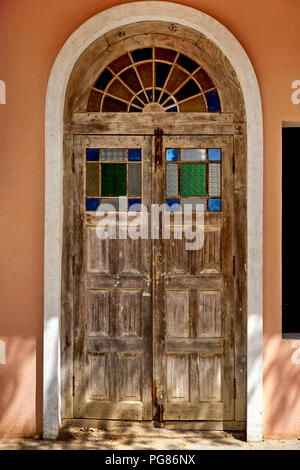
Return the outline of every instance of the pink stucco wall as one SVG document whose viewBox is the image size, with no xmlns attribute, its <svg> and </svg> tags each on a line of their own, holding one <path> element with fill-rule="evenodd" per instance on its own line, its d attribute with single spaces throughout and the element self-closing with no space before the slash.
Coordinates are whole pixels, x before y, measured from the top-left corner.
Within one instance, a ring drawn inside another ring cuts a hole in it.
<svg viewBox="0 0 300 470">
<path fill-rule="evenodd" d="M 7 87 L 7 105 L 0 105 L 0 147 L 1 161 L 0 184 L 0 340 L 6 341 L 7 353 L 6 365 L 0 365 L 0 435 L 31 435 L 42 430 L 42 346 L 43 324 L 43 252 L 44 184 L 44 127 L 45 95 L 50 71 L 56 56 L 68 37 L 79 25 L 98 12 L 122 2 L 107 0 L 86 0 L 82 2 L 71 0 L 0 0 L 0 80 L 5 80 Z M 291 103 L 291 83 L 300 78 L 299 48 L 300 44 L 300 0 L 253 0 L 246 2 L 239 0 L 192 0 L 178 2 L 198 9 L 214 17 L 228 28 L 240 42 L 248 54 L 256 72 L 261 90 L 264 118 L 264 377 L 264 437 L 291 436 L 300 435 L 300 364 L 293 363 L 292 356 L 295 352 L 292 341 L 281 340 L 281 127 L 281 120 L 300 120 L 300 106 Z"/>
</svg>

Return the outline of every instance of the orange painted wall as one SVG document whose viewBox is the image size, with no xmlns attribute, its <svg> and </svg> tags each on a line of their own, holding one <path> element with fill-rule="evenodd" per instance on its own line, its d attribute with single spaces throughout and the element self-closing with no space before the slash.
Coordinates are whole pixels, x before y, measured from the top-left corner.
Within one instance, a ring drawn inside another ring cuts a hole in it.
<svg viewBox="0 0 300 470">
<path fill-rule="evenodd" d="M 43 324 L 43 242 L 44 202 L 44 119 L 46 89 L 51 67 L 59 51 L 71 33 L 85 21 L 98 12 L 122 2 L 107 0 L 52 0 L 48 2 L 41 0 L 0 0 L 0 80 L 5 80 L 7 87 L 7 105 L 0 105 L 0 152 L 1 160 L 0 183 L 0 340 L 5 340 L 7 347 L 7 365 L 0 365 L 0 435 L 30 435 L 42 431 L 42 346 Z M 281 120 L 300 120 L 300 106 L 291 103 L 291 83 L 300 77 L 300 0 L 191 0 L 179 2 L 198 9 L 214 17 L 228 28 L 240 42 L 248 54 L 256 72 L 261 90 L 264 118 L 264 350 L 264 436 L 300 435 L 300 365 L 292 363 L 293 341 L 281 341 L 281 253 Z"/>
</svg>

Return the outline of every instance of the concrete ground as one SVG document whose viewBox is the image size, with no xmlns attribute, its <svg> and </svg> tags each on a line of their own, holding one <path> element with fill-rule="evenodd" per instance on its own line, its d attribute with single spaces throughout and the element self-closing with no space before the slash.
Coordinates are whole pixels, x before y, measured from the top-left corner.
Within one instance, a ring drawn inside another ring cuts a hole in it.
<svg viewBox="0 0 300 470">
<path fill-rule="evenodd" d="M 0 450 L 119 450 L 236 450 L 300 450 L 300 439 L 288 440 L 264 440 L 260 443 L 246 443 L 243 433 L 233 433 L 217 431 L 212 432 L 200 431 L 176 431 L 168 429 L 154 428 L 142 430 L 137 427 L 131 426 L 130 429 L 124 429 L 124 432 L 120 432 L 116 435 L 113 430 L 94 428 L 66 427 L 62 432 L 57 441 L 41 440 L 39 435 L 32 438 L 0 439 Z"/>
</svg>

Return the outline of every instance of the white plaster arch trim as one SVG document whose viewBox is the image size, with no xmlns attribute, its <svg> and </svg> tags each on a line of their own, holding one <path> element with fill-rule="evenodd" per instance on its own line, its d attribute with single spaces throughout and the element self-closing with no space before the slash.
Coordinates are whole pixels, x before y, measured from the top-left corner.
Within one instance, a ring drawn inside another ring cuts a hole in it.
<svg viewBox="0 0 300 470">
<path fill-rule="evenodd" d="M 260 91 L 255 73 L 247 54 L 234 36 L 221 24 L 213 18 L 193 8 L 168 2 L 141 1 L 115 6 L 96 15 L 84 23 L 70 36 L 57 56 L 49 78 L 46 101 L 45 154 L 45 237 L 44 282 L 44 419 L 43 426 L 45 438 L 57 438 L 61 420 L 60 335 L 61 303 L 61 271 L 63 216 L 63 113 L 67 84 L 75 63 L 83 51 L 94 41 L 110 30 L 140 21 L 164 21 L 184 25 L 202 33 L 219 47 L 230 62 L 236 73 L 242 89 L 245 105 L 247 124 L 247 182 L 248 186 L 247 213 L 248 234 L 247 257 L 248 280 L 247 285 L 248 318 L 247 361 L 247 437 L 248 441 L 261 440 L 262 436 L 262 261 L 263 177 L 263 129 Z"/>
</svg>

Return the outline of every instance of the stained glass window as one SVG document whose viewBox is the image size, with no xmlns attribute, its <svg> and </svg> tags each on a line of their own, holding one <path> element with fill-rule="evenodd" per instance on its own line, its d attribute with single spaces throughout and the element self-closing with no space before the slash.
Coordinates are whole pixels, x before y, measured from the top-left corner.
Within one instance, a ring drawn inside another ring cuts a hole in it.
<svg viewBox="0 0 300 470">
<path fill-rule="evenodd" d="M 209 192 L 209 196 L 215 197 L 219 197 L 220 196 L 221 188 L 221 169 L 220 164 L 216 163 L 212 163 L 210 164 L 209 165 L 209 179 L 208 183 L 209 187 L 208 194 Z"/>
<path fill-rule="evenodd" d="M 222 210 L 221 195 L 222 197 L 222 179 L 221 164 L 222 154 L 221 149 L 208 148 L 168 148 L 165 153 L 166 167 L 166 180 L 165 195 L 166 209 L 169 211 L 176 211 L 180 209 L 193 211 L 200 210 L 214 212 L 218 212 Z"/>
<path fill-rule="evenodd" d="M 186 197 L 193 196 L 206 196 L 206 164 L 181 164 L 181 195 Z"/>
<path fill-rule="evenodd" d="M 178 196 L 178 165 L 174 165 L 168 164 L 166 167 L 166 195 L 169 196 Z"/>
<path fill-rule="evenodd" d="M 208 149 L 208 160 L 211 161 L 221 161 L 221 149 Z"/>
<path fill-rule="evenodd" d="M 126 195 L 126 164 L 112 164 L 108 163 L 102 165 L 101 172 L 101 195 L 104 197 L 118 197 Z"/>
<path fill-rule="evenodd" d="M 87 150 L 86 148 L 86 157 L 87 161 L 91 162 L 96 161 L 94 162 L 99 161 L 100 151 L 99 149 L 88 148 Z"/>
<path fill-rule="evenodd" d="M 134 212 L 140 212 L 141 210 L 141 199 L 129 199 L 128 210 Z"/>
<path fill-rule="evenodd" d="M 89 196 L 96 196 L 96 198 L 99 194 L 99 164 L 89 163 L 86 166 L 86 195 Z"/>
<path fill-rule="evenodd" d="M 87 112 L 140 112 L 147 111 L 147 105 L 154 102 L 160 105 L 161 112 L 221 112 L 221 105 L 218 92 L 214 83 L 202 66 L 186 55 L 168 48 L 153 47 L 137 49 L 127 53 L 112 62 L 100 73 L 98 78 L 91 88 L 87 108 Z"/>
<path fill-rule="evenodd" d="M 86 210 L 89 211 L 96 211 L 98 209 L 99 205 L 99 199 L 97 198 L 87 198 L 86 201 Z"/>
<path fill-rule="evenodd" d="M 181 160 L 184 161 L 205 161 L 206 159 L 206 149 L 181 149 Z"/>
<path fill-rule="evenodd" d="M 221 199 L 208 199 L 208 210 L 211 211 L 221 211 Z"/>
<path fill-rule="evenodd" d="M 178 161 L 178 149 L 166 149 L 166 161 Z"/>
<path fill-rule="evenodd" d="M 141 161 L 141 149 L 129 149 L 128 154 L 129 152 L 129 161 Z"/>
<path fill-rule="evenodd" d="M 166 199 L 166 205 L 167 211 L 176 211 L 178 210 L 180 206 L 179 205 L 179 199 Z"/>
<path fill-rule="evenodd" d="M 96 149 L 88 148 L 86 151 L 85 181 L 86 211 L 96 211 L 100 205 L 100 210 L 107 211 L 115 210 L 118 211 L 141 211 L 141 167 L 142 153 L 141 149 L 135 148 L 130 149 L 122 148 L 101 148 Z"/>
<path fill-rule="evenodd" d="M 104 161 L 117 161 L 115 162 L 121 161 L 125 161 L 126 159 L 126 149 L 102 149 L 101 154 L 101 160 Z"/>
</svg>

